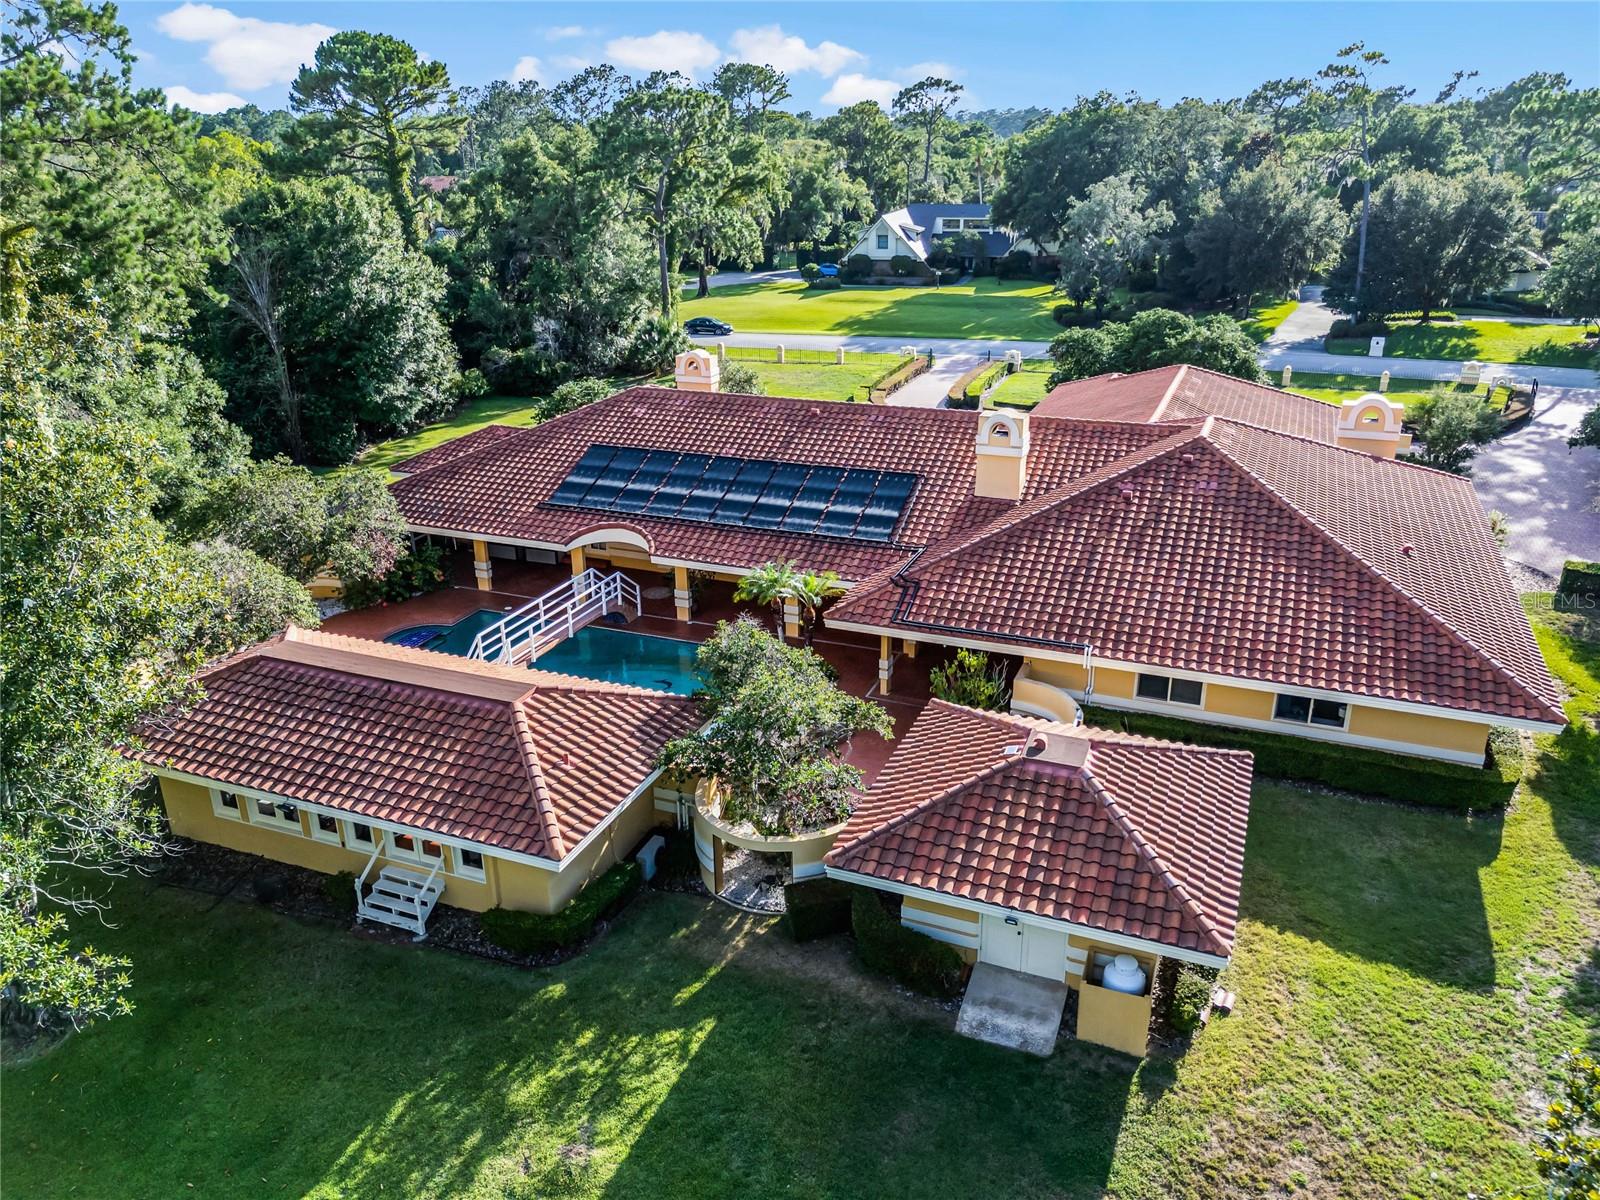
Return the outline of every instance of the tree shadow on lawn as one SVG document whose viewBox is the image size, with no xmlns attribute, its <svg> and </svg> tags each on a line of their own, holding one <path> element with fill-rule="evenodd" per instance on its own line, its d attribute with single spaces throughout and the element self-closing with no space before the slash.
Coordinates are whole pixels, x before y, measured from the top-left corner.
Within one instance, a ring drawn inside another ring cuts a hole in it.
<svg viewBox="0 0 1600 1200">
<path fill-rule="evenodd" d="M 1273 928 L 1294 932 L 1366 961 L 1385 962 L 1451 987 L 1480 992 L 1493 988 L 1496 966 L 1479 874 L 1499 853 L 1503 822 L 1496 818 L 1470 820 L 1454 813 L 1408 808 L 1258 780 L 1253 792 L 1241 914 Z"/>
<path fill-rule="evenodd" d="M 674 1000 L 688 1020 L 709 1022 L 709 1032 L 630 1146 L 602 1193 L 610 1200 L 680 1195 L 701 1198 L 789 1194 L 897 1197 L 1004 1195 L 1103 1196 L 1123 1121 L 1136 1088 L 1149 1105 L 1175 1075 L 1172 1063 L 1145 1063 L 1065 1037 L 1045 1061 L 955 1035 L 952 1012 L 896 993 L 892 984 L 857 972 L 842 937 L 802 946 L 761 946 L 760 940 L 785 938 L 770 925 L 727 956 L 717 976 L 703 990 Z M 748 919 L 709 908 L 679 936 L 740 939 Z M 818 958 L 797 977 L 795 962 L 775 966 L 775 958 Z"/>
<path fill-rule="evenodd" d="M 1429 324 L 1400 326 L 1390 338 L 1387 352 L 1409 357 L 1466 361 L 1478 357 L 1480 350 L 1478 334 L 1471 327 Z"/>
<path fill-rule="evenodd" d="M 884 1196 L 1008 1194 L 1099 1195 L 1137 1076 L 1132 1059 L 1071 1043 L 1045 1062 L 956 1037 L 943 1009 L 932 1019 L 817 978 L 768 969 L 741 948 L 720 956 L 721 915 L 708 901 L 648 895 L 582 956 L 554 970 L 526 972 L 421 947 L 372 943 L 232 901 L 205 913 L 210 897 L 123 885 L 119 923 L 102 948 L 135 955 L 137 1012 L 67 1042 L 40 1062 L 7 1073 L 7 1100 L 28 1117 L 7 1124 L 8 1181 L 22 1194 L 166 1195 L 196 1192 L 318 1196 L 521 1197 L 564 1195 L 740 1197 L 796 1191 Z"/>
</svg>

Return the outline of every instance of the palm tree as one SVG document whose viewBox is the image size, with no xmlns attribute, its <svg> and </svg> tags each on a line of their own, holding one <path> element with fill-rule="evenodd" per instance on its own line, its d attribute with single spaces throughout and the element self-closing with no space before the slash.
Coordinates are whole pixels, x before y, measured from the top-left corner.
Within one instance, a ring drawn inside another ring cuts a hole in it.
<svg viewBox="0 0 1600 1200">
<path fill-rule="evenodd" d="M 776 634 L 780 639 L 784 636 L 783 602 L 794 596 L 794 585 L 800 577 L 793 562 L 777 561 L 764 564 L 740 580 L 734 595 L 735 601 L 749 601 L 773 606 Z"/>
<path fill-rule="evenodd" d="M 822 608 L 828 601 L 844 594 L 847 590 L 833 570 L 819 573 L 811 572 L 796 574 L 790 586 L 790 595 L 798 604 L 802 613 L 803 643 L 806 648 L 811 646 Z"/>
</svg>

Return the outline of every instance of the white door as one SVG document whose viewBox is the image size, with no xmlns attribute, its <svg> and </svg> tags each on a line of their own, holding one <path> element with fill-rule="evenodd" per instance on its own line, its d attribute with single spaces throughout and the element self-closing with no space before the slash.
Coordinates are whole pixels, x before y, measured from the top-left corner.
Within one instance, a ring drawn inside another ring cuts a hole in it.
<svg viewBox="0 0 1600 1200">
<path fill-rule="evenodd" d="M 1066 932 L 1031 924 L 1024 924 L 1015 917 L 1010 924 L 1004 916 L 983 914 L 980 919 L 979 961 L 1059 981 L 1065 977 L 1068 945 Z"/>
<path fill-rule="evenodd" d="M 981 961 L 1014 970 L 1023 970 L 1024 928 L 1020 923 L 1008 924 L 1006 918 L 985 913 L 980 916 L 980 938 L 979 957 Z"/>
</svg>

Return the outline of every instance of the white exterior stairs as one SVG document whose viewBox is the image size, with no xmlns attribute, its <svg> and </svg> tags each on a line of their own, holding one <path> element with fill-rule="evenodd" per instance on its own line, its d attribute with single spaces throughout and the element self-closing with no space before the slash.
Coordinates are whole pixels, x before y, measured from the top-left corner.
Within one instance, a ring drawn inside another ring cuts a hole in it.
<svg viewBox="0 0 1600 1200">
<path fill-rule="evenodd" d="M 368 920 L 406 930 L 418 941 L 427 935 L 426 923 L 445 885 L 437 865 L 430 873 L 394 865 L 383 865 L 368 890 L 365 885 L 377 855 L 356 882 L 357 920 Z"/>
<path fill-rule="evenodd" d="M 531 665 L 551 646 L 573 635 L 577 629 L 614 611 L 631 620 L 641 615 L 640 587 L 622 572 L 603 573 L 592 567 L 513 611 L 475 636 L 467 656 L 509 666 Z"/>
</svg>

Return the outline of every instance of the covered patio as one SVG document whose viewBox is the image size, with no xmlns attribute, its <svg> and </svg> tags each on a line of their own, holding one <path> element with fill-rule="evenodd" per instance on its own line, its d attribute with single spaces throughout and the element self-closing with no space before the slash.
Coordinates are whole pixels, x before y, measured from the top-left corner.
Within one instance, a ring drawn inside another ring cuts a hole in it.
<svg viewBox="0 0 1600 1200">
<path fill-rule="evenodd" d="M 463 546 L 447 557 L 450 582 L 445 588 L 397 603 L 386 603 L 336 614 L 322 624 L 327 632 L 379 640 L 415 626 L 451 624 L 482 610 L 511 611 L 571 578 L 573 564 L 563 561 L 548 563 L 493 559 L 492 588 L 481 587 L 473 551 Z M 929 671 L 953 652 L 925 643 L 908 652 L 897 643 L 893 657 L 891 691 L 884 694 L 879 668 L 880 640 L 873 636 L 823 628 L 818 629 L 812 648 L 839 672 L 839 685 L 851 694 L 881 702 L 893 717 L 897 737 L 910 727 L 929 700 Z M 698 643 L 714 635 L 718 622 L 748 614 L 771 629 L 772 610 L 733 600 L 734 581 L 698 576 L 692 583 L 693 598 L 690 619 L 679 619 L 674 577 L 670 570 L 611 563 L 605 556 L 591 552 L 584 559 L 584 566 L 621 570 L 640 587 L 641 615 L 626 626 L 634 632 Z M 869 786 L 892 751 L 893 744 L 873 733 L 855 738 L 846 759 L 862 771 Z"/>
</svg>

